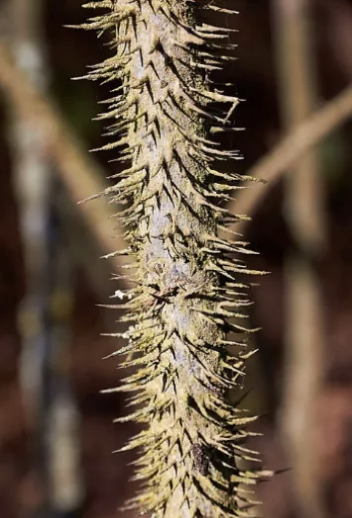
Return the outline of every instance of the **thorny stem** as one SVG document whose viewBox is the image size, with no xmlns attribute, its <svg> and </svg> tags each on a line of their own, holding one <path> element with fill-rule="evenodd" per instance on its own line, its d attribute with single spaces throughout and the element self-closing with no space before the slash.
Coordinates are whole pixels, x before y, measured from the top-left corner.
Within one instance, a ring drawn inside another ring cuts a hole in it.
<svg viewBox="0 0 352 518">
<path fill-rule="evenodd" d="M 84 27 L 112 33 L 114 54 L 93 70 L 87 77 L 114 82 L 120 90 L 110 101 L 108 112 L 101 117 L 113 119 L 109 134 L 118 137 L 104 148 L 123 148 L 120 158 L 129 162 L 129 166 L 121 173 L 119 182 L 105 191 L 112 201 L 123 205 L 120 214 L 129 248 L 121 253 L 134 257 L 136 288 L 132 289 L 124 306 L 129 311 L 123 320 L 133 322 L 125 335 L 129 344 L 115 354 L 134 354 L 123 365 L 139 367 L 117 390 L 137 392 L 130 401 L 138 410 L 119 421 L 136 420 L 147 425 L 124 449 L 141 448 L 136 478 L 142 481 L 141 492 L 128 504 L 156 518 L 226 518 L 247 516 L 254 504 L 248 487 L 264 474 L 250 465 L 245 472 L 239 462 L 257 460 L 257 454 L 242 446 L 247 435 L 246 426 L 255 419 L 227 402 L 228 390 L 243 384 L 245 362 L 254 353 L 247 348 L 245 334 L 250 331 L 241 323 L 248 300 L 244 274 L 249 273 L 238 254 L 250 253 L 242 242 L 217 238 L 218 228 L 236 220 L 221 205 L 241 179 L 237 174 L 225 175 L 217 171 L 213 161 L 235 156 L 232 152 L 220 150 L 217 144 L 209 140 L 210 133 L 231 125 L 231 108 L 238 100 L 215 88 L 209 76 L 233 56 L 228 31 L 220 27 L 196 23 L 198 8 L 193 0 L 176 2 L 167 0 L 103 0 L 89 3 L 86 7 L 107 9 L 105 14 L 91 19 Z M 201 9 L 231 13 L 210 2 Z M 227 345 L 233 346 L 233 355 L 227 353 Z M 226 102 L 223 112 L 219 107 L 220 102 Z"/>
</svg>

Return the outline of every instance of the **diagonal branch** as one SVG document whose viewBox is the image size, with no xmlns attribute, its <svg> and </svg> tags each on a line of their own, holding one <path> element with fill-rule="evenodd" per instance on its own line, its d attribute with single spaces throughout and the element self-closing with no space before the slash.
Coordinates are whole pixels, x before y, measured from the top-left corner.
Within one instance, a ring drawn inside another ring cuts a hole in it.
<svg viewBox="0 0 352 518">
<path fill-rule="evenodd" d="M 55 164 L 62 183 L 66 189 L 72 202 L 76 204 L 85 199 L 90 197 L 93 193 L 102 192 L 106 187 L 103 174 L 99 172 L 99 167 L 83 148 L 79 140 L 75 137 L 53 102 L 40 94 L 14 62 L 9 51 L 4 44 L 0 41 L 0 87 L 16 110 L 25 118 L 39 124 L 45 129 L 48 146 L 46 151 Z M 125 248 L 122 239 L 115 236 L 119 233 L 116 228 L 117 224 L 110 218 L 115 212 L 105 203 L 97 202 L 94 206 L 80 203 L 79 209 L 101 250 L 111 252 L 115 249 Z M 123 258 L 111 258 L 111 264 L 115 272 L 122 263 Z"/>
<path fill-rule="evenodd" d="M 266 155 L 261 159 L 246 173 L 253 177 L 260 178 L 268 182 L 275 182 L 308 151 L 349 119 L 352 115 L 352 83 L 332 100 L 327 103 L 286 136 Z M 259 187 L 246 189 L 239 192 L 233 206 L 228 209 L 237 214 L 248 214 L 252 216 L 268 194 L 268 190 Z M 246 221 L 242 220 L 235 225 L 239 232 L 243 231 Z"/>
</svg>

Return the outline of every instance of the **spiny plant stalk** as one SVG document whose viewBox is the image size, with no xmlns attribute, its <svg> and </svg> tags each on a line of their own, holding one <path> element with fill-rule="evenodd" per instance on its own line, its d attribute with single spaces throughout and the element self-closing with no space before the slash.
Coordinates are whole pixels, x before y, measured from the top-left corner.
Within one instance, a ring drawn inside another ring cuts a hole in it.
<svg viewBox="0 0 352 518">
<path fill-rule="evenodd" d="M 243 178 L 236 173 L 224 174 L 216 169 L 218 160 L 237 157 L 237 153 L 222 150 L 210 137 L 216 133 L 233 129 L 230 120 L 238 99 L 227 94 L 229 86 L 216 87 L 210 76 L 233 58 L 228 29 L 197 22 L 204 9 L 219 17 L 219 13 L 234 14 L 214 1 L 177 0 L 101 0 L 85 4 L 89 9 L 103 8 L 103 14 L 91 18 L 84 28 L 110 33 L 112 55 L 88 74 L 88 78 L 114 83 L 113 97 L 107 101 L 108 111 L 100 117 L 112 121 L 107 134 L 113 139 L 104 149 L 122 148 L 117 158 L 128 163 L 123 171 L 113 176 L 119 180 L 103 194 L 122 206 L 119 213 L 129 248 L 117 253 L 132 256 L 135 286 L 126 295 L 124 321 L 132 322 L 124 336 L 129 343 L 114 354 L 127 356 L 124 366 L 137 368 L 116 391 L 135 392 L 129 402 L 137 407 L 132 414 L 117 421 L 135 420 L 146 425 L 122 450 L 138 448 L 141 453 L 137 463 L 136 479 L 142 482 L 140 493 L 126 505 L 152 514 L 152 518 L 224 518 L 249 516 L 254 504 L 249 488 L 264 474 L 250 463 L 258 460 L 257 455 L 242 444 L 251 434 L 245 428 L 256 418 L 247 415 L 238 405 L 228 404 L 229 389 L 242 387 L 246 360 L 254 353 L 247 346 L 247 328 L 242 323 L 249 303 L 244 275 L 249 273 L 240 256 L 249 252 L 244 243 L 233 238 L 218 237 L 238 218 L 229 214 L 223 205 Z"/>
</svg>

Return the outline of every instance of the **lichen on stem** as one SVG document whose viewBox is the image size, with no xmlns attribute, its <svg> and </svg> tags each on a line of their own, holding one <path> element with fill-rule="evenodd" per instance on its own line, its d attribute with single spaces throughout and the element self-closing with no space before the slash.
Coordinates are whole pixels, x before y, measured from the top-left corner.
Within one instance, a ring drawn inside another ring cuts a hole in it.
<svg viewBox="0 0 352 518">
<path fill-rule="evenodd" d="M 232 14 L 214 2 L 155 0 L 101 0 L 86 4 L 90 8 L 104 8 L 103 14 L 90 19 L 84 28 L 111 33 L 113 54 L 88 74 L 88 78 L 113 82 L 115 92 L 108 109 L 101 117 L 112 121 L 108 131 L 111 141 L 104 149 L 121 148 L 119 159 L 129 163 L 124 170 L 114 176 L 119 181 L 103 193 L 113 202 L 121 205 L 119 215 L 124 226 L 128 249 L 120 252 L 133 258 L 135 287 L 131 290 L 124 306 L 128 310 L 123 320 L 132 322 L 124 336 L 129 341 L 116 355 L 129 355 L 123 365 L 138 367 L 116 391 L 135 392 L 129 403 L 138 409 L 118 421 L 136 420 L 147 426 L 122 449 L 140 448 L 136 477 L 141 483 L 140 493 L 127 505 L 152 514 L 153 518 L 224 518 L 247 516 L 254 504 L 248 486 L 254 484 L 264 472 L 251 466 L 244 470 L 241 461 L 258 461 L 257 455 L 242 444 L 251 433 L 245 429 L 255 418 L 228 402 L 228 390 L 242 386 L 246 361 L 254 353 L 247 345 L 248 328 L 242 322 L 249 303 L 244 275 L 249 273 L 240 257 L 249 251 L 240 240 L 219 238 L 219 230 L 236 221 L 223 206 L 242 178 L 235 173 L 225 175 L 216 169 L 216 161 L 236 157 L 236 153 L 222 150 L 210 136 L 218 131 L 231 128 L 231 116 L 238 99 L 226 94 L 226 85 L 219 90 L 211 79 L 212 72 L 233 58 L 233 48 L 227 30 L 215 25 L 197 24 L 197 11 L 203 9 Z"/>
</svg>

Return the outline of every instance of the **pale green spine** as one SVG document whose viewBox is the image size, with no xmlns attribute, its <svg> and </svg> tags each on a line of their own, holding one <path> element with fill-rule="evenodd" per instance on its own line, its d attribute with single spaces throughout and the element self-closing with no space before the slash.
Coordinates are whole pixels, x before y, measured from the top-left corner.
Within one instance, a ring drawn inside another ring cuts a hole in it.
<svg viewBox="0 0 352 518">
<path fill-rule="evenodd" d="M 217 172 L 212 164 L 214 160 L 232 157 L 232 153 L 222 150 L 208 136 L 229 127 L 228 117 L 214 104 L 224 101 L 228 110 L 238 101 L 216 88 L 209 78 L 213 69 L 221 68 L 233 55 L 226 30 L 208 25 L 196 26 L 197 2 L 188 0 L 102 0 L 88 4 L 90 8 L 103 8 L 105 14 L 91 19 L 85 27 L 111 32 L 114 54 L 89 74 L 89 78 L 109 80 L 119 90 L 104 117 L 113 120 L 108 133 L 115 138 L 105 148 L 121 147 L 120 158 L 131 162 L 117 183 L 104 193 L 122 205 L 121 220 L 125 227 L 129 249 L 125 251 L 135 260 L 137 284 L 125 306 L 129 311 L 125 319 L 133 322 L 127 333 L 128 345 L 115 354 L 133 354 L 124 364 L 139 368 L 118 390 L 136 392 L 130 402 L 139 405 L 134 413 L 121 421 L 131 419 L 148 424 L 147 428 L 131 441 L 125 449 L 138 447 L 141 451 L 136 477 L 142 481 L 140 494 L 129 504 L 145 512 L 151 511 L 153 518 L 227 518 L 247 515 L 251 507 L 250 496 L 243 484 L 253 484 L 261 474 L 257 470 L 242 471 L 238 463 L 258 456 L 242 445 L 248 434 L 244 427 L 254 419 L 227 403 L 228 390 L 243 383 L 245 361 L 252 353 L 247 347 L 243 335 L 246 331 L 240 322 L 248 302 L 243 276 L 247 269 L 237 254 L 247 251 L 242 243 L 218 238 L 219 228 L 235 218 L 219 207 L 218 198 L 227 198 L 240 176 Z M 213 2 L 198 2 L 204 4 L 204 8 L 221 11 Z M 234 356 L 228 355 L 227 346 L 233 346 Z"/>
</svg>

